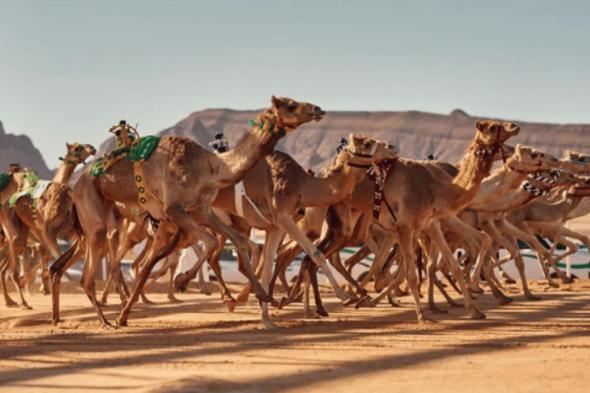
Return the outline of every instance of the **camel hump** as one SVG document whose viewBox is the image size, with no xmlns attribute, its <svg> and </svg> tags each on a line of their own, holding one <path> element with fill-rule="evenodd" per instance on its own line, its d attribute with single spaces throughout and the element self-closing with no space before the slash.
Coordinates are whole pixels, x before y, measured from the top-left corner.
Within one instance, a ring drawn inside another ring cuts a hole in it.
<svg viewBox="0 0 590 393">
<path fill-rule="evenodd" d="M 283 152 L 278 151 L 274 151 L 273 153 L 267 156 L 267 161 L 270 166 L 272 170 L 273 174 L 284 174 L 288 172 L 293 173 L 293 171 L 300 172 L 303 174 L 307 173 L 304 168 L 300 165 L 289 155 Z"/>
</svg>

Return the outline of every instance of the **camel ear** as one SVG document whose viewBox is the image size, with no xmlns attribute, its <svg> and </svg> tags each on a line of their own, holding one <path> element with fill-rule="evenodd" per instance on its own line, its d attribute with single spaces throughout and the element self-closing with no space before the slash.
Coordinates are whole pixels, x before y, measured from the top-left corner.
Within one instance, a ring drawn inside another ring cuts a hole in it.
<svg viewBox="0 0 590 393">
<path fill-rule="evenodd" d="M 477 120 L 475 124 L 475 127 L 478 131 L 483 132 L 485 131 L 488 125 L 488 123 L 487 121 L 483 121 Z"/>
<path fill-rule="evenodd" d="M 279 105 L 279 101 L 273 94 L 271 98 L 271 103 L 274 108 L 278 108 Z"/>
<path fill-rule="evenodd" d="M 506 122 L 502 124 L 504 128 L 507 133 L 514 135 L 518 134 L 520 130 L 520 127 L 513 123 L 509 122 Z"/>
<path fill-rule="evenodd" d="M 66 142 L 66 146 L 69 151 L 72 147 L 72 145 Z"/>
</svg>

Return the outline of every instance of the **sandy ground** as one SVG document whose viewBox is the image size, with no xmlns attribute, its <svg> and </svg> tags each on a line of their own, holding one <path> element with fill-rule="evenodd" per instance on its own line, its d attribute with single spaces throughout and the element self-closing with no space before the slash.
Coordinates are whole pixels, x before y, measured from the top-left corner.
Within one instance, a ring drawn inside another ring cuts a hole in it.
<svg viewBox="0 0 590 393">
<path fill-rule="evenodd" d="M 577 392 L 588 391 L 588 365 L 590 361 L 590 282 L 586 280 L 557 290 L 546 290 L 540 283 L 533 287 L 544 298 L 541 302 L 526 302 L 518 294 L 511 305 L 498 308 L 488 294 L 477 300 L 489 317 L 483 321 L 466 320 L 462 309 L 452 309 L 449 315 L 436 317 L 438 324 L 417 325 L 409 296 L 400 299 L 399 309 L 383 304 L 377 308 L 356 310 L 340 306 L 332 296 L 326 295 L 331 316 L 324 320 L 304 319 L 298 303 L 277 314 L 279 329 L 267 332 L 259 326 L 257 304 L 252 300 L 232 314 L 222 309 L 217 293 L 210 296 L 193 293 L 181 294 L 182 304 L 167 304 L 163 294 L 151 294 L 157 305 L 138 305 L 127 328 L 107 332 L 100 328 L 85 296 L 72 286 L 62 301 L 66 323 L 54 328 L 49 322 L 50 297 L 39 295 L 29 296 L 33 311 L 0 308 L 0 391 L 70 392 L 75 391 L 232 392 L 260 392 L 275 391 L 298 392 L 408 392 L 415 391 L 457 392 L 471 390 L 479 392 Z M 109 318 L 113 320 L 119 307 L 112 305 L 107 308 Z"/>
</svg>

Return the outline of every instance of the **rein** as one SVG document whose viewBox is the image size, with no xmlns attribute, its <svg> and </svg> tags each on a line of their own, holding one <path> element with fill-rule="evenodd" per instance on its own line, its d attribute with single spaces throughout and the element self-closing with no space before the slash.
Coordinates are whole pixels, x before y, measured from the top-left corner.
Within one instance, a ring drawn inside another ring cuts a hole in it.
<svg viewBox="0 0 590 393">
<path fill-rule="evenodd" d="M 395 213 L 386 199 L 383 193 L 385 184 L 395 164 L 396 160 L 384 160 L 367 172 L 370 179 L 374 181 L 374 193 L 372 211 L 374 219 L 378 220 L 380 215 L 381 207 L 382 203 L 384 202 L 390 214 L 394 221 L 398 221 Z"/>
</svg>

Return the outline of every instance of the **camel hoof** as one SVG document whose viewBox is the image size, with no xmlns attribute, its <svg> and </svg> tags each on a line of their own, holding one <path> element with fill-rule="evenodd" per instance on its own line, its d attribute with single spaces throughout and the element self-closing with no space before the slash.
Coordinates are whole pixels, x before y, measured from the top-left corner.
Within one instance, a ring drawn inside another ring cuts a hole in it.
<svg viewBox="0 0 590 393">
<path fill-rule="evenodd" d="M 281 309 L 287 305 L 290 304 L 289 299 L 286 297 L 282 297 L 280 301 L 279 302 L 278 309 Z"/>
<path fill-rule="evenodd" d="M 119 327 L 126 327 L 128 326 L 128 322 L 126 318 L 119 317 L 116 322 L 116 325 Z"/>
<path fill-rule="evenodd" d="M 102 328 L 106 330 L 116 330 L 117 328 L 118 327 L 113 325 L 107 321 L 106 321 L 102 323 Z"/>
<path fill-rule="evenodd" d="M 561 281 L 562 281 L 563 284 L 570 284 L 574 282 L 574 279 L 571 277 L 564 276 Z"/>
<path fill-rule="evenodd" d="M 547 282 L 550 287 L 554 288 L 558 288 L 560 287 L 559 283 L 556 282 L 552 280 L 548 280 L 548 282 Z"/>
<path fill-rule="evenodd" d="M 263 325 L 264 329 L 269 330 L 274 330 L 278 329 L 278 327 L 275 323 L 270 320 L 265 320 L 261 322 L 263 322 Z"/>
<path fill-rule="evenodd" d="M 505 305 L 511 303 L 513 300 L 513 298 L 507 296 L 503 296 L 498 299 L 498 304 L 501 305 Z"/>
<path fill-rule="evenodd" d="M 478 309 L 475 307 L 473 307 L 470 312 L 469 318 L 475 320 L 477 320 L 486 319 L 486 315 Z"/>
<path fill-rule="evenodd" d="M 141 296 L 142 302 L 145 304 L 154 304 L 156 303 L 145 296 Z"/>
<path fill-rule="evenodd" d="M 335 296 L 344 303 L 345 303 L 352 299 L 352 297 L 345 291 L 341 288 L 340 287 L 336 287 L 335 292 Z"/>
<path fill-rule="evenodd" d="M 461 303 L 460 303 L 453 301 L 447 301 L 447 302 L 451 307 L 458 308 L 462 308 L 465 306 Z"/>
<path fill-rule="evenodd" d="M 19 306 L 19 304 L 11 300 L 11 301 L 7 302 L 9 301 L 6 302 L 6 307 L 11 308 L 15 308 Z"/>
<path fill-rule="evenodd" d="M 57 326 L 64 321 L 62 320 L 64 319 L 57 318 L 59 319 L 54 319 L 52 320 L 52 324 L 53 326 Z"/>
<path fill-rule="evenodd" d="M 479 287 L 471 288 L 470 286 L 469 291 L 476 294 L 483 294 L 484 292 L 485 291 L 481 288 Z"/>
<path fill-rule="evenodd" d="M 435 320 L 422 315 L 418 317 L 418 323 L 421 325 L 431 325 L 439 322 Z"/>
<path fill-rule="evenodd" d="M 509 277 L 505 277 L 503 280 L 504 283 L 507 284 L 516 284 L 517 282 L 513 278 Z"/>
<path fill-rule="evenodd" d="M 168 299 L 170 303 L 180 303 L 184 302 L 174 296 L 175 295 L 171 294 L 167 296 L 167 300 Z"/>
<path fill-rule="evenodd" d="M 315 314 L 320 317 L 329 317 L 329 315 L 327 311 L 322 307 L 316 307 Z"/>
<path fill-rule="evenodd" d="M 371 297 L 367 295 L 365 295 L 359 300 L 357 302 L 355 306 L 356 310 L 357 309 L 361 307 L 371 307 L 372 301 Z"/>
<path fill-rule="evenodd" d="M 440 308 L 439 307 L 435 305 L 431 305 L 430 307 L 429 305 L 429 310 L 434 314 L 448 314 L 448 311 Z"/>
<path fill-rule="evenodd" d="M 24 310 L 32 310 L 33 308 L 26 303 L 24 303 L 20 305 L 20 308 Z"/>
<path fill-rule="evenodd" d="M 185 273 L 180 273 L 175 277 L 174 282 L 175 289 L 180 292 L 184 292 L 187 290 L 189 282 L 188 275 Z"/>
<path fill-rule="evenodd" d="M 228 311 L 233 313 L 238 303 L 237 302 L 235 299 L 225 300 L 224 302 Z"/>
<path fill-rule="evenodd" d="M 538 301 L 542 300 L 542 297 L 535 295 L 531 293 L 527 293 L 529 294 L 525 294 L 525 298 L 528 300 L 533 301 Z"/>
</svg>

